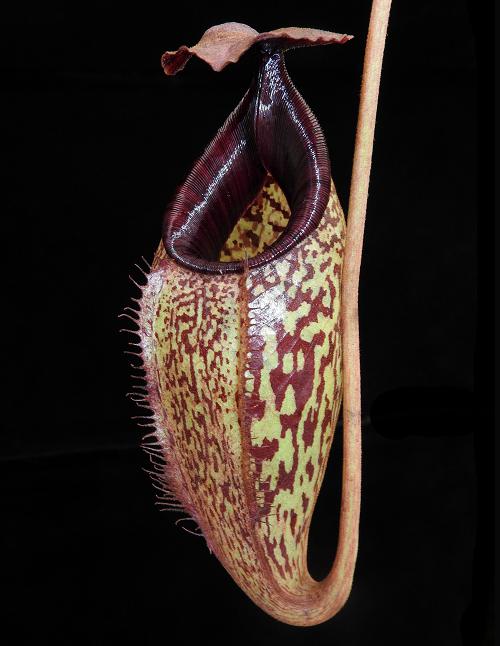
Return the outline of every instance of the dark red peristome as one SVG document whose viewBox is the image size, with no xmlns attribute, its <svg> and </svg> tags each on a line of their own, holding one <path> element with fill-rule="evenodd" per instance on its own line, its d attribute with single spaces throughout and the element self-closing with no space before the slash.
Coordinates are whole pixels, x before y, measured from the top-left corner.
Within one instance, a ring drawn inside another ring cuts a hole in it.
<svg viewBox="0 0 500 646">
<path fill-rule="evenodd" d="M 183 265 L 197 271 L 221 273 L 242 272 L 245 262 L 219 262 L 220 251 L 237 221 L 259 192 L 268 173 L 272 176 L 284 192 L 291 210 L 289 224 L 281 236 L 263 252 L 247 261 L 248 268 L 261 266 L 292 248 L 316 228 L 326 208 L 330 189 L 330 163 L 324 136 L 316 119 L 288 76 L 283 59 L 283 52 L 272 42 L 264 42 L 263 57 L 258 76 L 238 106 L 224 124 L 179 189 L 164 216 L 163 241 L 168 254 Z"/>
</svg>

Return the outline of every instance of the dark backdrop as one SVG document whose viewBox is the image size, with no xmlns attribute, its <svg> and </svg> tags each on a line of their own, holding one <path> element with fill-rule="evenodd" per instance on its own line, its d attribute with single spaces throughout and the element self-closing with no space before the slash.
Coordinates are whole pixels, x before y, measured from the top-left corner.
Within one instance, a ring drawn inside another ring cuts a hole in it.
<svg viewBox="0 0 500 646">
<path fill-rule="evenodd" d="M 7 157 L 4 227 L 8 264 L 2 279 L 7 296 L 4 372 L 8 377 L 1 435 L 4 565 L 2 576 L 7 592 L 4 644 L 173 644 L 202 642 L 367 645 L 380 643 L 437 646 L 488 643 L 489 531 L 481 504 L 488 489 L 488 429 L 479 420 L 484 368 L 476 297 L 477 159 L 477 91 L 478 31 L 487 33 L 490 17 L 460 1 L 394 2 L 379 107 L 360 292 L 364 425 L 363 502 L 359 559 L 351 598 L 338 616 L 320 627 L 301 629 L 282 625 L 263 614 L 237 588 L 200 539 L 183 532 L 171 515 L 158 513 L 147 476 L 132 404 L 124 397 L 131 383 L 117 316 L 135 291 L 127 276 L 143 255 L 150 260 L 158 242 L 164 207 L 198 155 L 246 90 L 255 68 L 252 54 L 217 75 L 196 59 L 178 76 L 166 79 L 158 63 L 163 50 L 194 43 L 208 26 L 234 19 L 262 31 L 286 25 L 308 26 L 355 34 L 351 44 L 289 52 L 288 72 L 322 124 L 330 149 L 333 176 L 346 211 L 369 1 L 336 2 L 219 4 L 28 2 L 2 10 L 2 99 Z M 338 433 L 310 536 L 310 564 L 313 575 L 324 576 L 334 553 L 338 508 L 341 437 Z"/>
</svg>

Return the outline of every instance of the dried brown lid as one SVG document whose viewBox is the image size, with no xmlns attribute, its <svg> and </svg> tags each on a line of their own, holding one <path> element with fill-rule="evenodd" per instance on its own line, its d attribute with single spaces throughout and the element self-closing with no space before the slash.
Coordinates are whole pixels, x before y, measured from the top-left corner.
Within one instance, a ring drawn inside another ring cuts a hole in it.
<svg viewBox="0 0 500 646">
<path fill-rule="evenodd" d="M 190 58 L 194 55 L 209 64 L 214 71 L 221 71 L 227 64 L 237 62 L 242 55 L 255 44 L 267 41 L 278 43 L 284 49 L 302 46 L 324 45 L 336 43 L 342 44 L 350 40 L 353 36 L 315 29 L 292 27 L 278 29 L 261 33 L 242 23 L 228 22 L 209 28 L 196 45 L 189 47 L 184 45 L 175 51 L 168 51 L 163 54 L 161 61 L 164 70 L 167 75 L 172 75 L 183 69 Z"/>
</svg>

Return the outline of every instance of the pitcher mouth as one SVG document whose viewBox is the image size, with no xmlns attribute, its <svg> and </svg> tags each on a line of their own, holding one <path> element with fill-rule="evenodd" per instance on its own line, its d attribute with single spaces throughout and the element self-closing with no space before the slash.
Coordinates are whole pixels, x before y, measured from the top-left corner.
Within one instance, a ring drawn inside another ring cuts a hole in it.
<svg viewBox="0 0 500 646">
<path fill-rule="evenodd" d="M 238 106 L 229 117 L 193 168 L 166 210 L 163 227 L 163 241 L 167 254 L 180 264 L 194 271 L 221 274 L 234 273 L 263 266 L 287 252 L 304 239 L 318 226 L 328 203 L 331 182 L 329 157 L 324 136 L 315 117 L 291 81 L 285 67 L 283 50 L 278 41 L 261 42 L 262 59 L 258 75 Z M 250 247 L 244 259 L 228 261 L 223 251 L 230 235 L 240 219 L 259 195 L 270 176 L 281 189 L 290 212 L 287 224 L 279 235 L 254 256 Z"/>
</svg>

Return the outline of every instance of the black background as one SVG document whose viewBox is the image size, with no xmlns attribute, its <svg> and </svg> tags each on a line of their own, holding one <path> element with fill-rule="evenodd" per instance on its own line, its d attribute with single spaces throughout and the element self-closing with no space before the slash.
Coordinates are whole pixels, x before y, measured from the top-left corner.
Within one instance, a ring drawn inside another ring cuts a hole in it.
<svg viewBox="0 0 500 646">
<path fill-rule="evenodd" d="M 242 594 L 200 539 L 184 532 L 171 515 L 158 513 L 140 445 L 141 433 L 130 417 L 138 412 L 125 396 L 131 382 L 118 315 L 136 290 L 127 278 L 142 255 L 150 260 L 159 240 L 163 209 L 187 171 L 247 88 L 256 66 L 253 53 L 217 75 L 196 59 L 178 77 L 165 78 L 158 62 L 164 50 L 195 43 L 208 26 L 231 20 L 244 22 L 261 31 L 287 25 L 310 26 L 356 35 L 348 45 L 295 50 L 287 55 L 289 74 L 320 121 L 329 144 L 333 175 L 345 211 L 347 206 L 363 51 L 370 5 L 368 1 L 337 2 L 217 4 L 26 2 L 2 11 L 2 100 L 7 159 L 3 225 L 7 262 L 3 277 L 8 333 L 4 338 L 5 406 L 1 443 L 3 578 L 7 593 L 1 641 L 10 644 L 177 644 L 203 642 L 264 644 L 421 645 L 491 644 L 489 486 L 490 435 L 483 408 L 488 392 L 487 320 L 477 286 L 477 228 L 480 233 L 479 269 L 486 277 L 489 217 L 478 200 L 486 177 L 478 162 L 478 142 L 485 133 L 486 108 L 478 119 L 478 70 L 487 63 L 478 34 L 487 42 L 491 18 L 481 6 L 453 0 L 393 3 L 382 83 L 360 289 L 364 425 L 363 501 L 359 557 L 352 595 L 339 616 L 318 627 L 303 629 L 283 625 L 266 616 Z M 310 568 L 316 577 L 325 575 L 335 550 L 341 443 L 339 432 L 310 533 Z"/>
</svg>

